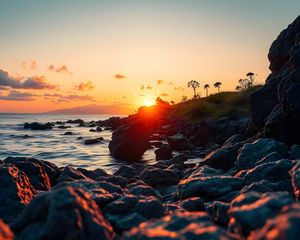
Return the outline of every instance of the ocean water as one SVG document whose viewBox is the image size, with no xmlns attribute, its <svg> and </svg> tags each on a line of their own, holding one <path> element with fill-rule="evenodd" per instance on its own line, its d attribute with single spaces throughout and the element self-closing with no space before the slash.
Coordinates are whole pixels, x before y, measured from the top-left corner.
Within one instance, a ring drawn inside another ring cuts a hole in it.
<svg viewBox="0 0 300 240">
<path fill-rule="evenodd" d="M 107 130 L 100 132 L 90 132 L 88 127 L 78 127 L 78 124 L 65 124 L 73 128 L 65 129 L 58 129 L 58 124 L 51 130 L 30 130 L 22 128 L 25 122 L 40 122 L 42 123 L 60 121 L 65 121 L 71 119 L 83 119 L 84 121 L 101 120 L 111 117 L 107 115 L 54 115 L 20 114 L 0 114 L 0 160 L 10 156 L 24 156 L 47 160 L 52 162 L 59 166 L 63 166 L 68 165 L 90 169 L 102 168 L 109 172 L 115 171 L 122 165 L 130 165 L 130 163 L 112 157 L 109 152 L 108 145 L 111 138 L 112 132 Z M 142 162 L 153 163 L 155 159 L 153 149 L 151 149 L 146 152 L 141 160 Z M 84 139 L 94 138 L 103 136 L 104 140 L 102 143 L 91 145 L 83 145 Z M 67 131 L 71 131 L 74 135 L 63 135 Z M 80 140 L 76 139 L 79 137 L 84 137 Z M 28 137 L 23 136 L 28 135 Z"/>
</svg>

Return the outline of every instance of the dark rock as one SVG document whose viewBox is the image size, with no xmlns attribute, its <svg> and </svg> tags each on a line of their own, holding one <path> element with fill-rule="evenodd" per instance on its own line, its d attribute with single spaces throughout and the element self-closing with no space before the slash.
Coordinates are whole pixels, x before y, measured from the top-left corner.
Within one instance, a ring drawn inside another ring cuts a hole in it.
<svg viewBox="0 0 300 240">
<path fill-rule="evenodd" d="M 160 141 L 152 141 L 150 142 L 151 146 L 153 146 L 159 148 L 164 144 Z"/>
<path fill-rule="evenodd" d="M 65 132 L 64 135 L 73 135 L 73 132 Z"/>
<path fill-rule="evenodd" d="M 162 204 L 157 198 L 153 197 L 146 197 L 148 198 L 141 199 L 137 202 L 133 210 L 133 211 L 138 213 L 148 219 L 151 218 L 158 218 L 163 216 L 165 211 L 165 210 Z"/>
<path fill-rule="evenodd" d="M 295 197 L 299 200 L 300 200 L 300 162 L 296 162 L 298 163 L 291 169 L 290 173 L 292 185 Z"/>
<path fill-rule="evenodd" d="M 300 145 L 293 145 L 290 150 L 290 153 L 291 159 L 300 159 Z"/>
<path fill-rule="evenodd" d="M 0 164 L 0 192 L 1 190 L 0 199 L 0 217 L 6 222 L 10 222 L 23 210 L 26 205 L 28 205 L 36 193 L 28 178 L 25 173 L 21 171 L 13 165 L 5 164 Z"/>
<path fill-rule="evenodd" d="M 267 180 L 263 180 L 257 181 L 246 186 L 241 190 L 241 193 L 252 192 L 264 193 L 271 192 L 284 191 L 291 190 L 291 183 L 289 179 L 287 180 L 280 180 L 276 182 L 271 182 Z"/>
<path fill-rule="evenodd" d="M 175 150 L 186 150 L 190 149 L 190 146 L 188 140 L 181 134 L 178 134 L 168 137 L 167 138 L 168 143 L 171 148 Z"/>
<path fill-rule="evenodd" d="M 159 193 L 158 193 L 151 187 L 145 184 L 141 185 L 137 185 L 130 188 L 129 193 L 130 194 L 137 196 L 152 196 L 159 197 Z"/>
<path fill-rule="evenodd" d="M 139 173 L 138 169 L 135 168 L 131 166 L 124 165 L 120 167 L 114 174 L 116 176 L 121 176 L 127 179 L 133 178 L 133 177 Z"/>
<path fill-rule="evenodd" d="M 204 160 L 201 164 L 210 166 L 210 167 L 223 170 L 225 171 L 231 169 L 233 166 L 234 168 L 235 161 L 237 160 L 238 150 L 236 147 L 224 147 L 222 148 L 221 148 L 212 152 L 206 156 Z"/>
<path fill-rule="evenodd" d="M 122 217 L 119 217 L 116 223 L 116 229 L 118 232 L 122 232 L 128 230 L 129 230 L 137 226 L 141 223 L 145 221 L 147 219 L 140 214 L 135 212 L 134 212 L 132 213 L 131 213 Z"/>
<path fill-rule="evenodd" d="M 293 202 L 293 198 L 288 194 L 283 192 L 269 193 L 262 194 L 260 193 L 250 192 L 245 194 L 240 195 L 231 202 L 231 206 L 228 212 L 230 217 L 229 229 L 234 233 L 241 235 L 247 236 L 251 231 L 261 228 L 265 224 L 267 220 L 272 218 L 277 215 L 280 211 L 282 207 Z"/>
<path fill-rule="evenodd" d="M 255 166 L 257 166 L 262 164 L 271 162 L 275 162 L 282 159 L 282 157 L 279 153 L 275 152 L 273 152 L 269 154 L 264 157 L 260 160 L 256 162 Z"/>
<path fill-rule="evenodd" d="M 61 125 L 63 126 L 59 126 L 56 128 L 61 129 L 66 129 L 71 128 L 71 126 L 67 126 Z"/>
<path fill-rule="evenodd" d="M 245 141 L 247 139 L 245 135 L 243 134 L 236 134 L 227 139 L 223 145 L 224 146 L 234 146 L 239 143 Z"/>
<path fill-rule="evenodd" d="M 65 123 L 74 124 L 84 124 L 84 121 L 81 119 L 76 119 L 74 120 L 69 120 Z"/>
<path fill-rule="evenodd" d="M 51 130 L 53 128 L 51 123 L 41 124 L 43 123 L 34 122 L 32 123 L 25 123 L 24 125 L 24 129 L 39 130 Z"/>
<path fill-rule="evenodd" d="M 112 139 L 109 144 L 109 149 L 111 154 L 117 158 L 132 161 L 140 159 L 150 144 L 149 142 L 151 129 L 146 123 L 142 122 L 133 122 L 122 126 L 115 130 L 112 135 Z"/>
<path fill-rule="evenodd" d="M 21 240 L 31 239 L 33 235 L 35 239 L 106 239 L 113 239 L 115 235 L 111 226 L 107 220 L 103 216 L 96 203 L 91 199 L 89 195 L 82 190 L 71 187 L 65 187 L 43 193 L 33 200 L 30 204 L 19 216 L 13 223 L 11 227 L 16 235 L 16 239 L 23 239 Z"/>
<path fill-rule="evenodd" d="M 179 185 L 179 198 L 184 199 L 191 197 L 195 197 L 199 196 L 207 200 L 213 200 L 223 196 L 236 190 L 240 190 L 243 186 L 243 180 L 240 178 L 236 178 L 228 176 L 215 176 L 211 177 L 207 177 L 189 178 L 181 181 Z"/>
<path fill-rule="evenodd" d="M 181 204 L 180 204 L 183 209 L 187 211 L 204 211 L 204 204 L 201 198 L 199 197 L 190 197 L 192 198 L 188 198 L 182 201 Z"/>
<path fill-rule="evenodd" d="M 3 240 L 12 240 L 14 239 L 14 235 L 10 229 L 8 225 L 6 225 L 0 218 L 0 239 Z"/>
<path fill-rule="evenodd" d="M 18 165 L 18 162 L 23 163 L 32 163 L 37 164 L 43 168 L 48 176 L 51 184 L 51 186 L 55 185 L 57 177 L 58 177 L 59 173 L 59 168 L 54 164 L 50 162 L 33 158 L 25 157 L 8 157 L 3 161 L 6 163 L 8 163 Z"/>
<path fill-rule="evenodd" d="M 102 177 L 98 177 L 97 176 L 96 181 L 104 181 L 120 187 L 123 188 L 125 187 L 128 181 L 127 179 L 121 176 L 113 175 L 107 175 L 109 176 Z"/>
<path fill-rule="evenodd" d="M 289 150 L 287 146 L 285 144 L 272 139 L 260 139 L 252 143 L 248 143 L 244 145 L 240 151 L 237 160 L 235 164 L 237 170 L 248 169 L 252 168 L 255 166 L 256 162 L 260 160 L 267 155 L 271 153 L 276 152 L 281 155 L 282 158 L 288 158 L 289 156 Z"/>
<path fill-rule="evenodd" d="M 133 208 L 136 204 L 138 202 L 138 198 L 136 196 L 127 194 L 120 197 L 120 198 L 108 204 L 102 209 L 104 213 L 119 214 L 123 214 L 127 212 Z"/>
<path fill-rule="evenodd" d="M 100 143 L 104 140 L 103 137 L 98 137 L 100 138 L 88 139 L 83 142 L 85 143 L 83 144 L 88 145 Z"/>
<path fill-rule="evenodd" d="M 205 166 L 196 167 L 196 168 L 190 170 L 192 171 L 187 173 L 189 174 L 186 174 L 185 178 L 192 178 L 207 177 L 211 177 L 224 174 L 223 173 L 223 171 L 218 169 L 215 169 L 205 165 Z"/>
<path fill-rule="evenodd" d="M 125 240 L 144 239 L 142 240 L 159 239 L 197 239 L 201 240 L 212 239 L 220 239 L 227 240 L 232 239 L 225 230 L 213 224 L 209 216 L 204 212 L 183 212 L 177 211 L 172 214 L 159 219 L 152 220 L 145 222 L 137 227 L 132 229 L 124 234 L 122 239 Z"/>
<path fill-rule="evenodd" d="M 267 223 L 260 229 L 250 235 L 248 239 L 251 240 L 263 240 L 267 239 L 268 240 L 273 239 L 271 240 L 292 239 L 298 239 L 300 235 L 300 227 L 299 229 L 300 221 L 300 208 L 299 203 L 294 203 L 294 204 L 284 207 L 280 214 L 274 218 L 267 221 Z"/>
<path fill-rule="evenodd" d="M 84 174 L 72 167 L 68 165 L 69 166 L 64 167 L 57 180 L 58 183 L 63 182 L 67 182 L 77 180 L 90 180 L 89 178 L 84 175 Z"/>
<path fill-rule="evenodd" d="M 142 171 L 140 175 L 140 179 L 144 181 L 147 184 L 151 186 L 164 185 L 173 185 L 178 183 L 179 182 L 179 178 L 172 170 L 155 168 L 151 167 L 148 167 Z"/>
<path fill-rule="evenodd" d="M 154 152 L 156 156 L 156 160 L 168 160 L 172 158 L 173 158 L 172 149 L 172 148 L 166 145 L 164 145 L 162 146 L 154 151 Z"/>
<path fill-rule="evenodd" d="M 212 201 L 214 202 L 205 203 L 205 209 L 210 215 L 215 222 L 223 226 L 227 226 L 229 222 L 229 217 L 227 213 L 230 207 L 231 206 L 227 203 L 219 201 Z"/>
<path fill-rule="evenodd" d="M 76 169 L 85 175 L 85 176 L 94 180 L 99 177 L 103 177 L 108 176 L 107 172 L 105 170 L 98 168 L 94 170 L 89 170 L 82 168 L 78 168 Z"/>
<path fill-rule="evenodd" d="M 99 186 L 105 189 L 106 190 L 110 193 L 124 194 L 123 193 L 123 191 L 121 187 L 108 181 L 109 182 L 103 181 L 99 181 L 97 180 Z"/>
</svg>

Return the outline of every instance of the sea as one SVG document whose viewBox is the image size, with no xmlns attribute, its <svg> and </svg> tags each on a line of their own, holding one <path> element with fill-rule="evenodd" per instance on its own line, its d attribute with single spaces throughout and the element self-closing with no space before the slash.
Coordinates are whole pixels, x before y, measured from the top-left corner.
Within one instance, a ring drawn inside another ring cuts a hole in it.
<svg viewBox="0 0 300 240">
<path fill-rule="evenodd" d="M 90 132 L 88 127 L 78 127 L 78 124 L 65 124 L 72 127 L 68 129 L 59 129 L 57 124 L 52 130 L 31 130 L 23 128 L 24 123 L 38 122 L 43 123 L 61 121 L 66 121 L 70 119 L 81 119 L 87 122 L 108 119 L 111 115 L 53 115 L 31 114 L 0 114 L 0 159 L 2 160 L 10 156 L 25 156 L 50 161 L 60 167 L 68 165 L 75 167 L 80 167 L 92 170 L 100 167 L 110 173 L 115 172 L 121 165 L 130 165 L 131 163 L 117 159 L 110 155 L 108 145 L 111 139 L 112 131 L 108 130 L 100 132 Z M 145 152 L 143 158 L 139 161 L 151 164 L 155 162 L 154 149 L 150 149 Z M 92 145 L 84 145 L 83 140 L 98 137 L 104 137 L 104 142 Z M 73 135 L 63 135 L 68 131 L 73 132 Z M 76 139 L 81 136 L 83 139 Z"/>
</svg>

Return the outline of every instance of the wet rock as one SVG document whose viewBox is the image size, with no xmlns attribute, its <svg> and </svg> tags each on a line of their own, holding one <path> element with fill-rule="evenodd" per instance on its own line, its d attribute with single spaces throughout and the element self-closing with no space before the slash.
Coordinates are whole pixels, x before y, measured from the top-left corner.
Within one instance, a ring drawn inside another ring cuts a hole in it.
<svg viewBox="0 0 300 240">
<path fill-rule="evenodd" d="M 138 185 L 134 186 L 129 189 L 129 194 L 131 194 L 137 196 L 152 196 L 159 197 L 159 193 L 158 193 L 151 187 L 145 184 L 141 185 Z"/>
<path fill-rule="evenodd" d="M 73 135 L 73 132 L 67 131 L 69 132 L 65 132 L 64 135 Z"/>
<path fill-rule="evenodd" d="M 163 216 L 165 211 L 165 210 L 162 204 L 157 198 L 153 197 L 148 197 L 146 198 L 140 199 L 136 204 L 133 210 L 133 211 L 138 213 L 148 219 L 151 218 L 158 218 Z"/>
<path fill-rule="evenodd" d="M 66 129 L 71 128 L 71 126 L 67 126 L 61 125 L 63 126 L 59 126 L 56 128 L 61 129 Z"/>
<path fill-rule="evenodd" d="M 108 181 L 99 181 L 97 180 L 98 183 L 100 187 L 104 188 L 106 190 L 111 193 L 113 193 L 122 194 L 123 192 L 122 188 L 119 186 Z"/>
<path fill-rule="evenodd" d="M 116 176 L 121 176 L 127 179 L 133 178 L 133 177 L 139 173 L 137 169 L 132 166 L 131 166 L 124 165 L 120 167 L 114 174 Z"/>
<path fill-rule="evenodd" d="M 206 177 L 190 178 L 182 180 L 179 184 L 179 198 L 184 199 L 191 197 L 196 197 L 198 196 L 204 198 L 202 199 L 211 200 L 216 199 L 223 196 L 227 194 L 241 189 L 243 185 L 243 179 L 239 178 L 236 178 L 228 176 L 215 176 L 211 177 Z"/>
<path fill-rule="evenodd" d="M 295 196 L 299 201 L 300 197 L 300 162 L 296 162 L 298 163 L 291 169 L 290 173 L 291 179 L 293 190 Z"/>
<path fill-rule="evenodd" d="M 109 222 L 105 219 L 96 203 L 91 199 L 89 195 L 82 190 L 70 187 L 61 188 L 44 193 L 35 198 L 31 203 L 13 223 L 11 227 L 16 235 L 16 239 L 23 239 L 21 240 L 31 239 L 33 235 L 35 239 L 101 239 L 113 239 L 115 236 L 114 232 Z"/>
<path fill-rule="evenodd" d="M 262 164 L 271 162 L 275 162 L 282 159 L 282 157 L 279 153 L 275 152 L 273 152 L 269 154 L 264 157 L 260 160 L 256 162 L 255 166 L 257 166 Z"/>
<path fill-rule="evenodd" d="M 162 146 L 154 151 L 154 152 L 156 156 L 156 160 L 168 160 L 172 158 L 173 158 L 172 149 L 172 148 L 166 145 L 164 145 Z"/>
<path fill-rule="evenodd" d="M 8 225 L 6 225 L 0 218 L 0 239 L 3 240 L 12 240 L 14 239 L 14 235 L 10 229 Z"/>
<path fill-rule="evenodd" d="M 84 121 L 81 119 L 77 119 L 73 120 L 67 120 L 66 124 L 67 123 L 72 124 L 84 124 Z"/>
<path fill-rule="evenodd" d="M 136 204 L 138 202 L 138 198 L 136 196 L 127 194 L 120 197 L 120 198 L 108 204 L 102 209 L 104 213 L 119 214 L 123 214 L 127 212 L 133 208 Z"/>
<path fill-rule="evenodd" d="M 152 220 L 145 222 L 137 227 L 132 229 L 124 234 L 122 238 L 124 240 L 141 239 L 145 240 L 150 239 L 197 239 L 201 240 L 212 239 L 222 239 L 227 240 L 231 239 L 225 230 L 213 224 L 209 216 L 204 212 L 192 212 L 194 213 L 177 211 L 172 214 L 159 219 Z"/>
<path fill-rule="evenodd" d="M 204 203 L 200 197 L 190 197 L 192 198 L 188 198 L 182 201 L 181 204 L 180 204 L 183 209 L 187 211 L 204 211 Z"/>
<path fill-rule="evenodd" d="M 109 149 L 111 154 L 117 158 L 132 161 L 140 159 L 144 153 L 148 148 L 150 144 L 149 142 L 151 130 L 147 124 L 143 122 L 133 122 L 122 126 L 115 130 L 112 135 L 112 139 L 109 144 Z"/>
<path fill-rule="evenodd" d="M 227 203 L 219 201 L 212 201 L 214 202 L 205 203 L 205 209 L 210 215 L 215 222 L 223 226 L 227 226 L 229 222 L 229 218 L 228 214 L 227 214 L 230 207 L 231 206 Z"/>
<path fill-rule="evenodd" d="M 177 134 L 169 137 L 167 137 L 167 139 L 169 145 L 172 149 L 181 151 L 182 150 L 186 150 L 190 149 L 189 143 L 187 139 L 181 134 Z"/>
<path fill-rule="evenodd" d="M 173 185 L 178 183 L 180 179 L 179 178 L 172 170 L 166 169 L 162 169 L 150 167 L 148 167 L 142 171 L 140 175 L 140 179 L 150 186 L 165 185 Z"/>
<path fill-rule="evenodd" d="M 151 141 L 150 144 L 151 142 L 151 146 L 153 146 L 159 148 L 164 144 L 160 141 Z"/>
<path fill-rule="evenodd" d="M 276 152 L 283 158 L 288 158 L 289 156 L 289 150 L 287 146 L 285 144 L 272 139 L 260 139 L 252 143 L 248 143 L 243 146 L 238 156 L 235 166 L 237 170 L 248 169 L 252 168 L 255 166 L 256 162 L 260 160 L 267 155 L 271 153 Z"/>
<path fill-rule="evenodd" d="M 229 229 L 234 233 L 241 235 L 247 236 L 251 231 L 261 228 L 265 224 L 267 220 L 272 218 L 278 214 L 281 210 L 283 206 L 293 203 L 293 197 L 287 193 L 283 192 L 269 193 L 262 194 L 260 193 L 250 192 L 245 194 L 242 194 L 237 197 L 231 202 L 231 206 L 228 212 L 230 217 Z"/>
<path fill-rule="evenodd" d="M 53 128 L 51 123 L 41 124 L 43 123 L 34 122 L 32 123 L 25 123 L 24 125 L 24 129 L 39 130 L 51 130 Z"/>
<path fill-rule="evenodd" d="M 108 176 L 107 172 L 105 170 L 98 168 L 94 170 L 89 170 L 82 168 L 77 168 L 77 170 L 84 174 L 87 177 L 95 180 L 95 179 L 99 177 L 103 177 Z"/>
<path fill-rule="evenodd" d="M 69 166 L 64 167 L 57 180 L 58 183 L 63 182 L 67 182 L 77 180 L 90 180 L 89 178 L 84 175 L 84 174 L 72 167 L 68 165 Z"/>
<path fill-rule="evenodd" d="M 290 153 L 291 159 L 300 159 L 300 145 L 293 145 L 290 150 Z"/>
<path fill-rule="evenodd" d="M 110 183 L 116 186 L 118 186 L 122 188 L 124 188 L 126 185 L 128 181 L 127 179 L 121 176 L 113 175 L 107 175 L 109 176 L 101 177 L 96 178 L 96 181 L 104 181 L 108 183 Z"/>
<path fill-rule="evenodd" d="M 190 171 L 189 170 L 185 176 L 185 178 L 192 178 L 207 177 L 221 175 L 223 174 L 223 171 L 218 169 L 215 169 L 205 165 L 205 166 L 198 167 L 198 166 Z"/>
<path fill-rule="evenodd" d="M 212 152 L 206 156 L 204 160 L 201 164 L 210 166 L 210 167 L 223 170 L 225 171 L 230 169 L 234 167 L 235 161 L 237 160 L 238 150 L 236 147 L 225 147 L 221 148 Z"/>
<path fill-rule="evenodd" d="M 141 223 L 145 221 L 147 219 L 140 214 L 135 212 L 133 212 L 129 214 L 118 218 L 117 222 L 116 220 L 116 225 L 115 225 L 117 233 L 118 232 L 122 232 L 133 228 L 137 226 Z"/>
<path fill-rule="evenodd" d="M 88 145 L 100 143 L 104 140 L 103 137 L 98 137 L 100 138 L 87 139 L 83 142 L 85 143 L 83 144 Z"/>
<path fill-rule="evenodd" d="M 269 240 L 294 239 L 298 239 L 300 235 L 300 230 L 299 226 L 300 222 L 300 208 L 299 203 L 294 203 L 294 204 L 284 207 L 280 214 L 274 218 L 267 221 L 265 225 L 260 229 L 250 235 L 248 239 L 251 240 Z"/>
<path fill-rule="evenodd" d="M 10 222 L 23 210 L 26 205 L 28 205 L 36 193 L 28 178 L 26 174 L 13 165 L 5 164 L 0 164 L 0 192 L 1 190 L 0 199 L 0 217 L 6 222 Z"/>
<path fill-rule="evenodd" d="M 268 192 L 287 191 L 291 191 L 291 183 L 289 179 L 285 179 L 287 180 L 279 180 L 276 182 L 271 182 L 267 180 L 263 180 L 257 181 L 246 186 L 245 185 L 241 191 L 241 193 L 252 192 L 264 193 Z"/>
<path fill-rule="evenodd" d="M 15 164 L 13 165 L 18 165 L 18 163 L 22 163 L 23 164 L 28 163 L 32 163 L 37 164 L 43 168 L 48 176 L 51 184 L 51 186 L 55 185 L 57 177 L 58 177 L 59 173 L 59 168 L 54 164 L 50 162 L 33 158 L 27 157 L 8 157 L 3 161 L 6 163 Z"/>
</svg>

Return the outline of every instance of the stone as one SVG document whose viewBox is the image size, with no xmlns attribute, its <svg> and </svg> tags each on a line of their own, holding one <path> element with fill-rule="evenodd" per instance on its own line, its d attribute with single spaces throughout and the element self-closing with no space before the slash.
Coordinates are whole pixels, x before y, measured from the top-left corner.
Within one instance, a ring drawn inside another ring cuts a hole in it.
<svg viewBox="0 0 300 240">
<path fill-rule="evenodd" d="M 150 186 L 165 185 L 173 185 L 178 183 L 180 179 L 179 178 L 172 170 L 155 168 L 151 167 L 148 167 L 142 171 L 140 175 L 140 179 Z"/>
<path fill-rule="evenodd" d="M 125 165 L 122 166 L 115 172 L 114 173 L 115 176 L 121 176 L 127 179 L 131 179 L 132 178 L 139 173 L 138 169 L 134 168 L 136 167 Z"/>
<path fill-rule="evenodd" d="M 108 204 L 102 209 L 104 213 L 119 214 L 123 214 L 127 212 L 133 208 L 136 204 L 138 202 L 138 198 L 136 196 L 128 194 L 126 194 L 124 195 L 112 202 Z"/>
<path fill-rule="evenodd" d="M 81 119 L 77 119 L 73 120 L 67 120 L 66 124 L 67 123 L 72 124 L 84 124 L 84 121 Z"/>
<path fill-rule="evenodd" d="M 129 214 L 119 218 L 116 223 L 116 229 L 118 232 L 122 232 L 128 230 L 129 230 L 137 226 L 141 223 L 145 221 L 147 219 L 140 214 L 135 212 L 131 212 L 133 213 L 129 213 Z"/>
<path fill-rule="evenodd" d="M 172 148 L 166 145 L 163 145 L 154 151 L 156 158 L 156 160 L 168 160 L 173 158 L 172 149 Z"/>
<path fill-rule="evenodd" d="M 2 219 L 0 219 L 0 239 L 3 240 L 12 240 L 14 239 L 14 235 L 10 229 L 10 227 L 4 223 Z"/>
<path fill-rule="evenodd" d="M 84 175 L 84 174 L 72 167 L 68 165 L 65 167 L 64 167 L 57 180 L 58 183 L 67 181 L 82 180 L 89 180 L 89 178 Z"/>
<path fill-rule="evenodd" d="M 6 222 L 11 222 L 14 218 L 18 216 L 23 209 L 28 205 L 34 196 L 35 196 L 36 192 L 34 188 L 31 184 L 29 179 L 26 174 L 13 165 L 7 164 L 0 164 L 0 192 L 1 190 L 0 199 L 0 217 Z"/>
<path fill-rule="evenodd" d="M 133 211 L 138 213 L 142 215 L 144 217 L 148 219 L 153 218 L 158 218 L 163 216 L 165 211 L 165 210 L 162 204 L 157 198 L 153 197 L 148 197 L 146 198 L 140 199 L 136 204 L 133 210 Z"/>
<path fill-rule="evenodd" d="M 298 199 L 299 201 L 300 197 L 300 162 L 297 162 L 295 166 L 291 169 L 290 173 L 292 185 L 294 194 L 297 200 Z"/>
<path fill-rule="evenodd" d="M 86 139 L 84 142 L 85 145 L 90 145 L 100 143 L 104 140 L 103 137 L 98 137 L 100 138 Z"/>
<path fill-rule="evenodd" d="M 182 151 L 182 150 L 186 150 L 190 149 L 190 146 L 188 140 L 181 134 L 177 134 L 172 136 L 167 137 L 167 140 L 169 145 L 172 149 Z"/>
<path fill-rule="evenodd" d="M 204 211 L 204 203 L 200 197 L 192 197 L 184 200 L 180 203 L 181 206 L 184 210 L 193 212 L 194 211 Z"/>
<path fill-rule="evenodd" d="M 34 123 L 25 123 L 24 125 L 24 129 L 39 130 L 51 130 L 53 128 L 51 123 L 47 122 L 49 123 L 44 124 L 36 122 L 32 122 Z"/>
<path fill-rule="evenodd" d="M 258 139 L 258 140 L 252 143 L 248 143 L 243 146 L 238 156 L 235 166 L 237 170 L 249 169 L 254 167 L 257 161 L 261 160 L 262 158 L 271 153 L 276 152 L 283 158 L 288 158 L 289 156 L 289 150 L 287 146 L 285 144 L 272 139 Z"/>
<path fill-rule="evenodd" d="M 290 153 L 291 159 L 300 159 L 300 145 L 293 145 L 290 150 Z"/>
<path fill-rule="evenodd" d="M 77 168 L 77 170 L 84 174 L 87 177 L 91 179 L 95 179 L 94 180 L 99 177 L 103 177 L 108 176 L 107 172 L 105 170 L 98 168 L 94 170 L 89 170 L 82 168 Z"/>
<path fill-rule="evenodd" d="M 73 135 L 73 132 L 67 131 L 69 132 L 66 132 L 62 135 Z"/>
<path fill-rule="evenodd" d="M 33 235 L 35 239 L 101 239 L 105 239 L 109 240 L 114 238 L 115 234 L 109 222 L 105 219 L 96 203 L 91 199 L 89 195 L 79 188 L 65 187 L 42 193 L 30 203 L 30 204 L 10 226 L 16 235 L 16 240 L 20 239 L 24 240 L 31 239 Z"/>
<path fill-rule="evenodd" d="M 215 222 L 225 227 L 227 227 L 229 220 L 228 211 L 230 207 L 230 204 L 228 203 L 223 202 L 219 201 L 215 201 L 211 202 L 204 203 L 205 209 L 210 215 Z"/>
<path fill-rule="evenodd" d="M 279 153 L 275 152 L 273 152 L 269 154 L 264 157 L 260 160 L 256 162 L 255 166 L 257 166 L 262 164 L 271 162 L 275 162 L 282 159 L 282 157 Z"/>
</svg>

